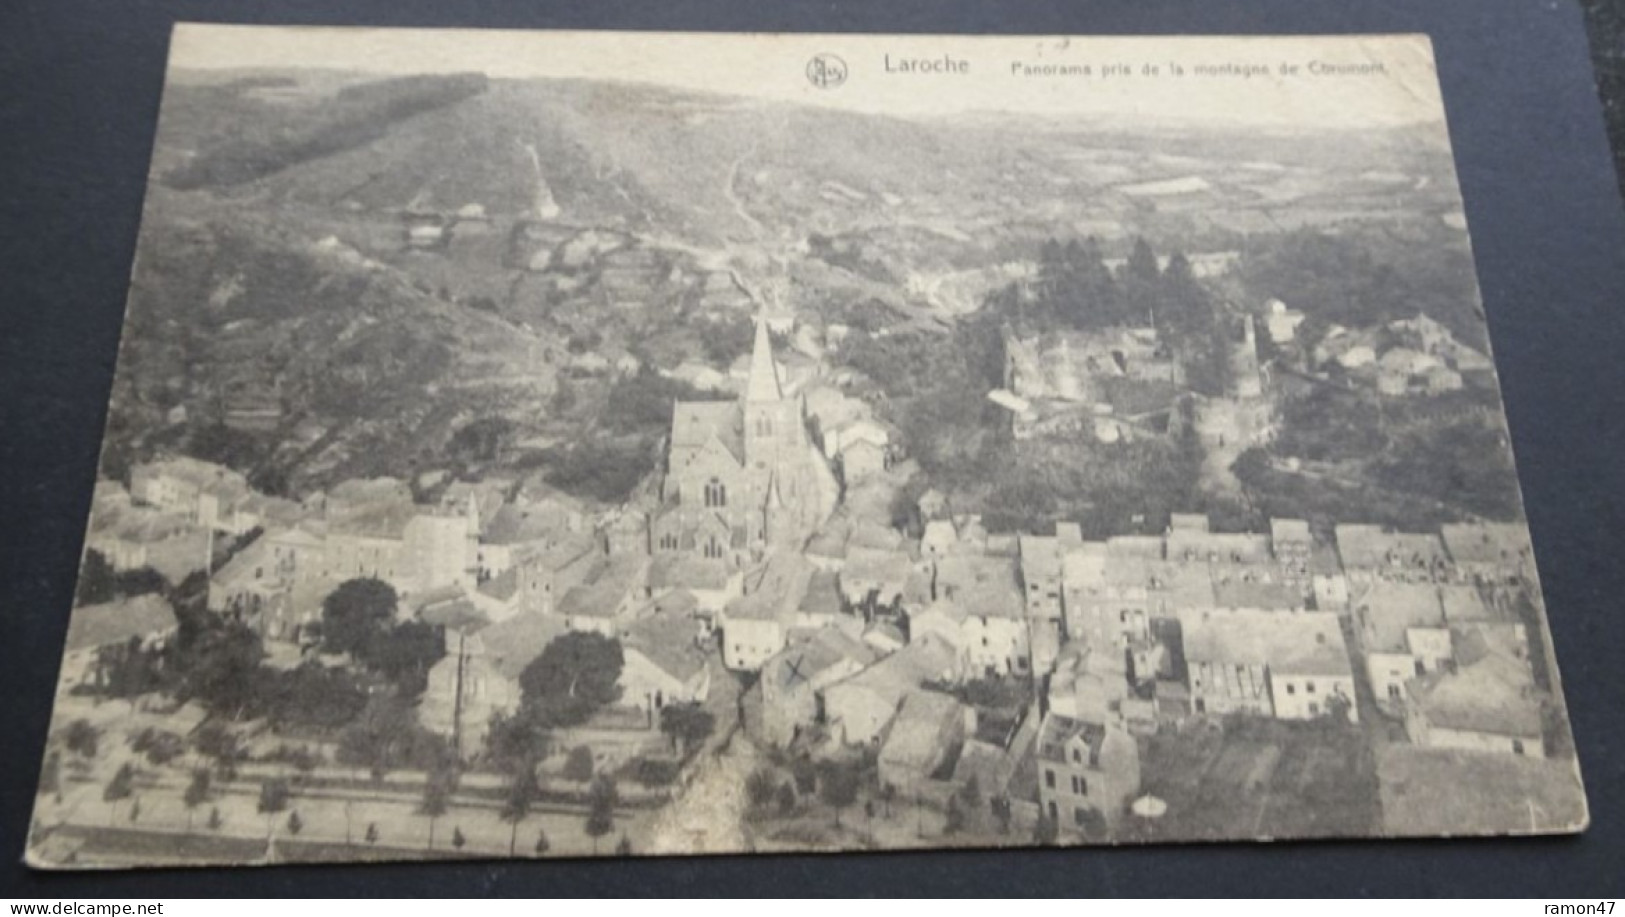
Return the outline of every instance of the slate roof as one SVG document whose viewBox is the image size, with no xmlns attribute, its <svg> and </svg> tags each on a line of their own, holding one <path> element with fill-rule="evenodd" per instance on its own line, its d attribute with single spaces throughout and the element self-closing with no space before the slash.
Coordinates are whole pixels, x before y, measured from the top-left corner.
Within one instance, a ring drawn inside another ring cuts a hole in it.
<svg viewBox="0 0 1625 917">
<path fill-rule="evenodd" d="M 1307 521 L 1301 519 L 1281 518 L 1271 518 L 1270 523 L 1272 541 L 1277 545 L 1286 542 L 1300 542 L 1307 543 L 1312 540 L 1310 529 Z"/>
<path fill-rule="evenodd" d="M 1515 737 L 1541 736 L 1543 728 L 1541 710 L 1528 664 L 1493 652 L 1474 664 L 1459 667 L 1455 673 L 1440 672 L 1412 682 L 1407 686 L 1413 702 L 1432 727 Z"/>
<path fill-rule="evenodd" d="M 507 601 L 511 599 L 518 593 L 519 583 L 517 568 L 510 568 L 497 576 L 480 583 L 478 587 L 479 592 L 492 598 L 502 601 Z"/>
<path fill-rule="evenodd" d="M 1107 734 L 1104 725 L 1052 713 L 1045 717 L 1041 726 L 1037 744 L 1037 756 L 1044 761 L 1067 762 L 1067 745 L 1081 736 L 1093 756 L 1097 756 Z"/>
<path fill-rule="evenodd" d="M 1337 547 L 1345 569 L 1372 569 L 1392 565 L 1425 570 L 1447 558 L 1443 543 L 1439 536 L 1433 534 L 1388 532 L 1376 525 L 1362 524 L 1342 524 L 1335 527 Z"/>
<path fill-rule="evenodd" d="M 1016 565 L 1010 558 L 967 555 L 954 555 L 942 558 L 937 565 L 937 595 L 951 599 L 971 615 L 994 618 L 1020 618 L 1024 616 L 1025 602 L 1016 575 Z"/>
<path fill-rule="evenodd" d="M 1479 523 L 1475 524 L 1445 524 L 1441 530 L 1441 537 L 1452 558 L 1460 563 L 1505 564 L 1512 569 L 1531 547 L 1527 531 L 1522 525 L 1511 523 Z"/>
<path fill-rule="evenodd" d="M 1337 616 L 1333 613 L 1313 612 L 1285 613 L 1253 612 L 1229 612 L 1188 617 L 1183 623 L 1184 650 L 1187 660 L 1240 665 L 1267 665 L 1275 674 L 1345 676 L 1353 672 Z"/>
<path fill-rule="evenodd" d="M 680 400 L 674 404 L 671 431 L 671 448 L 698 451 L 714 436 L 736 461 L 744 462 L 743 419 L 738 403 L 729 401 L 689 402 Z"/>
<path fill-rule="evenodd" d="M 765 684 L 771 682 L 775 687 L 785 691 L 792 691 L 803 685 L 810 684 L 815 677 L 843 661 L 850 660 L 864 666 L 872 664 L 878 655 L 873 647 L 838 628 L 826 627 L 814 630 L 808 639 L 788 646 L 764 665 L 761 676 Z"/>
<path fill-rule="evenodd" d="M 512 504 L 504 504 L 488 522 L 481 537 L 483 543 L 493 545 L 509 545 L 542 541 L 561 533 L 564 529 L 558 513 L 534 511 L 530 508 Z"/>
<path fill-rule="evenodd" d="M 388 502 L 364 507 L 330 521 L 329 534 L 396 540 L 403 539 L 407 524 L 417 515 L 417 508 L 410 503 Z"/>
<path fill-rule="evenodd" d="M 834 572 L 819 570 L 812 573 L 805 592 L 798 606 L 798 612 L 809 615 L 830 615 L 842 613 L 844 609 L 844 604 L 838 585 L 838 576 Z"/>
<path fill-rule="evenodd" d="M 636 650 L 656 666 L 678 680 L 686 682 L 704 670 L 707 664 L 707 655 L 695 640 L 699 632 L 696 623 L 692 619 L 673 613 L 659 613 L 633 621 L 622 633 L 622 645 L 629 650 Z"/>
<path fill-rule="evenodd" d="M 487 627 L 479 632 L 478 636 L 486 656 L 498 672 L 506 678 L 517 679 L 527 665 L 540 656 L 547 645 L 567 632 L 563 617 L 526 612 Z"/>
<path fill-rule="evenodd" d="M 959 702 L 950 695 L 919 689 L 905 696 L 880 751 L 880 759 L 889 764 L 911 766 L 922 769 L 933 765 L 944 750 L 941 743 L 945 726 L 949 720 L 962 716 Z"/>
<path fill-rule="evenodd" d="M 127 599 L 75 608 L 71 613 L 66 638 L 66 651 L 70 653 L 109 645 L 125 643 L 132 638 L 148 638 L 164 634 L 176 628 L 177 620 L 169 603 L 155 593 Z"/>
<path fill-rule="evenodd" d="M 1352 605 L 1361 611 L 1361 618 L 1366 636 L 1365 649 L 1369 652 L 1404 652 L 1407 648 L 1406 633 L 1412 628 L 1444 627 L 1445 619 L 1437 588 L 1430 583 L 1409 583 L 1378 581 L 1353 598 Z"/>
<path fill-rule="evenodd" d="M 648 574 L 648 583 L 651 588 L 658 589 L 678 588 L 717 591 L 724 589 L 728 581 L 728 572 L 721 562 L 682 554 L 663 554 L 653 557 Z"/>
<path fill-rule="evenodd" d="M 927 634 L 834 687 L 863 688 L 895 704 L 906 694 L 928 682 L 944 677 L 952 672 L 957 655 L 948 643 L 932 634 Z"/>
<path fill-rule="evenodd" d="M 799 605 L 807 590 L 815 569 L 801 554 L 782 552 L 773 555 L 763 566 L 747 576 L 745 596 L 732 600 L 726 607 L 725 616 L 731 619 L 765 620 L 778 618 Z"/>
</svg>

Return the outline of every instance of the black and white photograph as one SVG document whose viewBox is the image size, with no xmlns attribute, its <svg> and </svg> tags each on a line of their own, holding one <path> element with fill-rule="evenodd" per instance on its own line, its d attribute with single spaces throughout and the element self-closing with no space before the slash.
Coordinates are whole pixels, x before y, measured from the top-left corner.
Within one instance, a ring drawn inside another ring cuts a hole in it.
<svg viewBox="0 0 1625 917">
<path fill-rule="evenodd" d="M 1578 833 L 1588 813 L 1510 441 L 1431 45 L 1426 35 L 1105 38 L 365 29 L 181 24 L 175 27 L 97 477 L 26 855 L 39 868 L 802 852 Z"/>
</svg>

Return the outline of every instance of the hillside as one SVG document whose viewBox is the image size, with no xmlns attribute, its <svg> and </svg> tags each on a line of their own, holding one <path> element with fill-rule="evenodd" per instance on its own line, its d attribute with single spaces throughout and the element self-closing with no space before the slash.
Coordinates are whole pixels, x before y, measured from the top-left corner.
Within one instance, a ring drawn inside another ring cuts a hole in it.
<svg viewBox="0 0 1625 917">
<path fill-rule="evenodd" d="M 164 447 L 207 452 L 294 492 L 356 474 L 407 474 L 444 468 L 451 436 L 477 418 L 501 417 L 513 432 L 500 449 L 459 472 L 521 475 L 581 461 L 563 443 L 631 470 L 648 464 L 659 429 L 608 429 L 599 413 L 614 389 L 616 362 L 667 368 L 693 358 L 724 370 L 746 345 L 745 322 L 759 304 L 789 307 L 813 330 L 835 321 L 865 329 L 949 329 L 1006 284 L 1029 275 L 1045 240 L 1096 235 L 1107 258 L 1124 257 L 1134 236 L 1224 261 L 1253 241 L 1299 228 L 1370 239 L 1382 257 L 1413 264 L 1428 251 L 1465 259 L 1465 236 L 1449 219 L 1460 210 L 1447 152 L 1429 131 L 1399 130 L 1313 136 L 1099 122 L 1059 124 L 993 113 L 948 121 L 898 119 L 622 83 L 448 76 L 382 80 L 334 71 L 177 73 L 165 98 L 110 430 L 108 461 L 114 466 Z M 1448 289 L 1428 306 L 1455 327 L 1471 321 L 1471 290 Z"/>
</svg>

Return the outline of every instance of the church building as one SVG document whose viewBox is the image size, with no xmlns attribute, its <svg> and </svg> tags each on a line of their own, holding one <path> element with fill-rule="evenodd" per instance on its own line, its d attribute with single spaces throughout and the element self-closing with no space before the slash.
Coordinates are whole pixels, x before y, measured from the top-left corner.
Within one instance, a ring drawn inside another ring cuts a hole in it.
<svg viewBox="0 0 1625 917">
<path fill-rule="evenodd" d="M 762 559 L 769 546 L 797 548 L 833 510 L 838 498 L 838 484 L 808 435 L 804 402 L 800 395 L 785 393 L 766 323 L 758 319 L 748 377 L 743 395 L 735 401 L 675 402 L 667 466 L 660 509 L 655 513 L 650 532 L 655 553 L 681 552 L 742 565 Z"/>
</svg>

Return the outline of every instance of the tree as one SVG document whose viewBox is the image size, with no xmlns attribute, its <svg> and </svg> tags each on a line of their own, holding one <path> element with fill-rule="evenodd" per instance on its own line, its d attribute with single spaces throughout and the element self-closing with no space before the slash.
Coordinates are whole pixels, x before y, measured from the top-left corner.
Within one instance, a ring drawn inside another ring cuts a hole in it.
<svg viewBox="0 0 1625 917">
<path fill-rule="evenodd" d="M 141 811 L 140 798 L 136 797 L 132 803 L 129 813 L 128 818 L 132 824 L 138 821 Z"/>
<path fill-rule="evenodd" d="M 806 796 L 811 795 L 816 791 L 818 774 L 818 766 L 803 753 L 791 759 L 790 768 L 796 791 L 798 795 Z"/>
<path fill-rule="evenodd" d="M 855 762 L 843 761 L 829 761 L 819 768 L 818 783 L 818 791 L 821 799 L 835 810 L 837 828 L 841 825 L 841 816 L 842 810 L 856 801 L 860 782 L 860 776 Z"/>
<path fill-rule="evenodd" d="M 1160 278 L 1161 271 L 1155 254 L 1149 243 L 1142 237 L 1136 237 L 1129 257 L 1125 265 L 1126 277 L 1144 283 L 1153 283 Z"/>
<path fill-rule="evenodd" d="M 287 828 L 290 834 L 297 836 L 302 830 L 304 823 L 297 810 L 291 812 L 287 821 Z"/>
<path fill-rule="evenodd" d="M 581 724 L 600 708 L 618 700 L 620 696 L 619 680 L 624 661 L 620 642 L 596 633 L 572 632 L 553 640 L 538 657 L 525 667 L 520 676 L 522 708 L 530 720 L 543 728 L 568 727 Z"/>
<path fill-rule="evenodd" d="M 454 848 L 459 851 L 466 845 L 467 839 L 461 831 L 459 826 L 454 826 L 454 832 L 452 838 L 452 843 Z"/>
<path fill-rule="evenodd" d="M 99 743 L 100 731 L 86 720 L 77 718 L 68 725 L 64 738 L 65 747 L 72 753 L 88 758 L 96 756 Z"/>
<path fill-rule="evenodd" d="M 339 734 L 335 760 L 343 764 L 368 768 L 375 780 L 380 780 L 388 770 L 404 767 L 426 770 L 448 766 L 454 756 L 444 738 L 428 732 L 417 722 L 414 710 L 400 699 L 386 693 L 373 696 L 359 718 Z"/>
<path fill-rule="evenodd" d="M 428 849 L 433 849 L 436 820 L 448 810 L 450 797 L 455 781 L 455 773 L 449 769 L 438 769 L 429 773 L 426 779 L 418 810 L 420 814 L 427 816 L 429 820 L 429 828 L 427 845 Z"/>
<path fill-rule="evenodd" d="M 367 827 L 364 836 L 365 841 L 370 845 L 375 845 L 381 837 L 376 822 L 370 822 Z"/>
<path fill-rule="evenodd" d="M 686 757 L 693 748 L 710 736 L 715 726 L 715 716 L 696 703 L 667 705 L 660 713 L 660 730 L 672 741 L 674 750 Z"/>
<path fill-rule="evenodd" d="M 192 820 L 195 809 L 209 798 L 211 786 L 211 773 L 206 767 L 193 770 L 191 778 L 183 794 L 183 802 L 186 808 L 188 821 L 187 828 L 189 832 L 192 827 Z"/>
<path fill-rule="evenodd" d="M 180 674 L 180 695 L 186 698 L 196 698 L 211 711 L 235 720 L 262 704 L 267 694 L 261 662 L 265 655 L 261 638 L 244 624 L 230 622 L 223 625 L 212 625 L 201 630 L 186 648 L 184 667 Z"/>
<path fill-rule="evenodd" d="M 511 825 L 509 856 L 515 856 L 518 828 L 521 822 L 530 814 L 537 790 L 533 776 L 528 772 L 513 775 L 499 817 Z"/>
<path fill-rule="evenodd" d="M 533 849 L 537 856 L 545 856 L 551 848 L 550 841 L 544 829 L 538 832 L 537 839 Z"/>
<path fill-rule="evenodd" d="M 984 802 L 978 778 L 973 774 L 956 792 L 954 798 L 958 804 L 965 822 L 976 820 L 981 812 Z"/>
<path fill-rule="evenodd" d="M 308 660 L 288 671 L 271 676 L 275 686 L 274 695 L 265 701 L 266 715 L 275 725 L 308 726 L 324 730 L 338 729 L 355 720 L 368 704 L 368 690 L 360 678 L 348 668 L 326 666 L 314 660 Z"/>
<path fill-rule="evenodd" d="M 514 425 L 511 420 L 498 416 L 487 416 L 469 422 L 454 433 L 448 444 L 448 450 L 453 458 L 466 462 L 489 462 L 496 459 L 512 436 Z"/>
<path fill-rule="evenodd" d="M 110 813 L 110 822 L 115 811 L 117 802 L 132 795 L 135 772 L 132 765 L 126 761 L 117 771 L 104 788 L 103 800 L 111 804 Z"/>
<path fill-rule="evenodd" d="M 949 797 L 946 811 L 945 832 L 949 834 L 956 834 L 964 829 L 966 820 L 963 806 L 957 794 Z"/>
<path fill-rule="evenodd" d="M 393 628 L 378 637 L 367 664 L 396 686 L 398 694 L 404 698 L 416 698 L 426 687 L 429 670 L 446 654 L 443 628 L 417 621 L 409 621 Z"/>
<path fill-rule="evenodd" d="M 764 809 L 771 804 L 774 800 L 777 789 L 772 773 L 765 769 L 757 769 L 748 776 L 746 783 L 747 797 L 752 808 L 757 810 Z"/>
<path fill-rule="evenodd" d="M 235 764 L 243 755 L 238 737 L 218 721 L 210 720 L 199 727 L 192 737 L 193 748 L 199 754 L 214 760 L 217 773 L 224 779 L 232 779 L 235 775 Z"/>
<path fill-rule="evenodd" d="M 780 785 L 777 791 L 776 798 L 778 813 L 782 816 L 787 816 L 794 812 L 797 801 L 797 795 L 791 783 L 787 781 Z"/>
<path fill-rule="evenodd" d="M 1008 797 L 1001 795 L 990 800 L 990 809 L 997 823 L 999 834 L 1008 834 L 1010 830 L 1013 814 L 1011 802 Z"/>
<path fill-rule="evenodd" d="M 119 597 L 132 597 L 163 592 L 168 589 L 168 581 L 157 570 L 150 566 L 143 566 L 138 568 L 118 572 L 115 577 L 115 589 Z"/>
<path fill-rule="evenodd" d="M 285 810 L 289 801 L 290 793 L 287 782 L 279 778 L 267 780 L 262 784 L 256 806 L 258 812 L 267 816 L 267 830 L 271 827 L 272 816 Z"/>
<path fill-rule="evenodd" d="M 633 852 L 631 843 L 628 837 L 623 833 L 615 849 L 616 856 L 630 856 Z"/>
<path fill-rule="evenodd" d="M 594 771 L 594 759 L 592 751 L 588 745 L 578 745 L 571 749 L 567 756 L 563 770 L 563 775 L 566 779 L 577 782 L 585 782 L 592 779 Z"/>
<path fill-rule="evenodd" d="M 53 749 L 47 755 L 43 764 L 37 792 L 41 795 L 51 795 L 60 793 L 61 777 L 61 756 L 59 751 Z"/>
<path fill-rule="evenodd" d="M 393 587 L 381 580 L 369 578 L 348 580 L 342 583 L 323 600 L 320 627 L 323 652 L 349 655 L 365 663 L 371 660 L 379 642 L 390 629 L 399 599 Z"/>
<path fill-rule="evenodd" d="M 86 550 L 76 587 L 75 606 L 81 606 L 105 603 L 114 600 L 116 592 L 116 573 L 104 555 L 98 550 L 92 548 Z"/>
<path fill-rule="evenodd" d="M 1041 813 L 1034 827 L 1034 842 L 1040 845 L 1052 845 L 1056 843 L 1059 835 L 1057 821 L 1046 813 Z"/>
<path fill-rule="evenodd" d="M 218 831 L 223 825 L 223 820 L 220 814 L 218 807 L 211 807 L 211 811 L 206 824 L 209 829 L 213 831 Z"/>
<path fill-rule="evenodd" d="M 599 839 L 614 830 L 614 810 L 618 800 L 617 788 L 613 780 L 606 776 L 600 776 L 594 780 L 589 790 L 589 810 L 585 824 L 585 831 L 593 840 L 593 853 L 597 856 Z"/>
<path fill-rule="evenodd" d="M 148 728 L 143 730 L 131 744 L 131 750 L 144 754 L 147 761 L 154 766 L 164 766 L 184 753 L 185 745 L 181 737 L 172 732 Z"/>
<path fill-rule="evenodd" d="M 1133 248 L 1122 273 L 1121 281 L 1128 311 L 1137 316 L 1136 323 L 1144 322 L 1150 324 L 1155 311 L 1161 273 L 1155 253 L 1145 239 L 1136 237 Z"/>
</svg>

